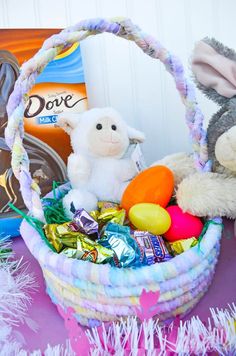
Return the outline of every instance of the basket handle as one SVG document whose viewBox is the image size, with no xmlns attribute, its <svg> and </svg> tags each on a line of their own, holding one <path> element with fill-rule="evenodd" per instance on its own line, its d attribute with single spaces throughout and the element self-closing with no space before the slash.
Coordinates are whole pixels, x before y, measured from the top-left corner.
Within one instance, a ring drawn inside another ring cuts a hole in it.
<svg viewBox="0 0 236 356">
<path fill-rule="evenodd" d="M 43 211 L 40 199 L 40 190 L 37 184 L 33 181 L 29 171 L 29 159 L 26 151 L 23 146 L 24 129 L 23 124 L 24 109 L 28 96 L 27 94 L 35 83 L 37 77 L 43 70 L 47 64 L 66 48 L 77 42 L 81 41 L 89 36 L 107 32 L 134 42 L 148 55 L 159 60 L 164 64 L 167 71 L 172 75 L 181 98 L 186 110 L 185 118 L 190 132 L 190 137 L 192 142 L 196 167 L 200 171 L 210 171 L 210 161 L 208 161 L 207 148 L 206 133 L 203 127 L 203 115 L 196 101 L 194 85 L 185 77 L 183 65 L 178 58 L 165 49 L 159 42 L 131 22 L 131 20 L 124 18 L 106 20 L 98 18 L 86 20 L 80 22 L 74 26 L 68 27 L 57 34 L 52 36 L 45 41 L 41 49 L 29 60 L 22 65 L 20 74 L 8 102 L 7 108 L 8 118 L 8 124 L 5 131 L 6 142 L 12 151 L 12 168 L 16 177 L 20 182 L 20 187 L 23 199 L 27 207 L 32 214 L 39 219 L 44 220 Z"/>
</svg>

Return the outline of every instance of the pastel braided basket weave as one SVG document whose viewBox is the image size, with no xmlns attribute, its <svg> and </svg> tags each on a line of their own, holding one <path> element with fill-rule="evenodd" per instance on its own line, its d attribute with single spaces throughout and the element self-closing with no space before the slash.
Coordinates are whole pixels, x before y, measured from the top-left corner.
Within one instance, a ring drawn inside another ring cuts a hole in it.
<svg viewBox="0 0 236 356">
<path fill-rule="evenodd" d="M 216 218 L 207 224 L 207 228 L 199 246 L 194 247 L 188 251 L 166 262 L 143 267 L 138 269 L 120 269 L 106 265 L 97 265 L 89 262 L 71 259 L 53 252 L 45 243 L 39 234 L 24 220 L 21 226 L 21 234 L 31 252 L 40 264 L 46 281 L 47 291 L 53 302 L 64 307 L 70 306 L 75 309 L 77 318 L 81 324 L 91 326 L 97 325 L 102 321 L 111 321 L 123 316 L 136 314 L 134 308 L 138 303 L 140 295 L 144 287 L 148 291 L 160 291 L 158 319 L 163 320 L 171 319 L 177 315 L 185 315 L 197 303 L 207 290 L 212 279 L 219 254 L 222 227 L 220 218 Z M 183 66 L 180 61 L 153 38 L 142 31 L 128 19 L 93 19 L 80 22 L 76 25 L 66 29 L 46 40 L 41 49 L 36 55 L 22 66 L 20 75 L 8 103 L 8 125 L 6 129 L 6 142 L 12 150 L 12 166 L 15 176 L 19 179 L 23 199 L 30 213 L 35 217 L 44 221 L 43 207 L 40 198 L 40 191 L 36 183 L 32 180 L 29 170 L 29 160 L 22 142 L 24 136 L 23 115 L 28 92 L 34 84 L 37 77 L 51 60 L 67 47 L 76 42 L 81 41 L 89 36 L 107 32 L 134 42 L 148 55 L 161 61 L 173 78 L 186 110 L 186 121 L 188 125 L 193 146 L 196 168 L 202 172 L 211 170 L 207 154 L 206 134 L 203 128 L 203 116 L 196 102 L 194 87 L 185 77 Z M 63 191 L 68 190 L 68 184 L 57 189 L 58 198 Z"/>
</svg>

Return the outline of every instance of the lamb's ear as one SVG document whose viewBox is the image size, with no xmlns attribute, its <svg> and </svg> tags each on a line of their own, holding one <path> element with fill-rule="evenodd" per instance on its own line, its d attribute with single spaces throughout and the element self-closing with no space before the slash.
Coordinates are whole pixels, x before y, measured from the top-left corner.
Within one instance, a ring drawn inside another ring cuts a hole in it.
<svg viewBox="0 0 236 356">
<path fill-rule="evenodd" d="M 209 98 L 221 105 L 224 105 L 231 98 L 236 95 L 236 52 L 230 49 L 214 39 L 205 38 L 204 40 L 200 41 L 196 44 L 192 58 L 192 70 L 195 77 L 198 88 Z"/>
<path fill-rule="evenodd" d="M 81 114 L 75 113 L 63 113 L 58 115 L 57 124 L 56 122 L 55 127 L 61 127 L 66 132 L 69 134 L 70 134 L 73 129 L 77 126 L 80 119 Z"/>
<path fill-rule="evenodd" d="M 141 143 L 144 142 L 145 138 L 145 137 L 144 133 L 133 128 L 129 126 L 128 125 L 127 133 L 128 131 L 128 136 L 131 142 L 137 143 Z"/>
</svg>

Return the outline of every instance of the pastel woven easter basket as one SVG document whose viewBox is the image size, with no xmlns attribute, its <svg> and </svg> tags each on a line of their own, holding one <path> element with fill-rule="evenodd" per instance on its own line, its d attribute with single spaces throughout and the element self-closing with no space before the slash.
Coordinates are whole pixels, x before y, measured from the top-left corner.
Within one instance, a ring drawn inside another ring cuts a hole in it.
<svg viewBox="0 0 236 356">
<path fill-rule="evenodd" d="M 219 218 L 215 218 L 213 223 L 208 223 L 203 237 L 200 246 L 196 246 L 184 253 L 175 257 L 169 261 L 135 269 L 128 268 L 122 269 L 112 267 L 108 264 L 100 265 L 85 261 L 71 259 L 53 252 L 46 244 L 38 232 L 24 220 L 21 226 L 21 234 L 30 251 L 38 261 L 42 269 L 47 287 L 47 291 L 53 302 L 64 307 L 74 307 L 77 319 L 83 325 L 94 326 L 103 321 L 111 321 L 123 316 L 136 315 L 134 307 L 138 305 L 140 294 L 144 288 L 148 291 L 160 291 L 160 297 L 158 303 L 158 319 L 163 320 L 171 319 L 177 315 L 184 315 L 191 310 L 207 290 L 213 277 L 219 253 L 221 233 L 222 229 Z M 19 179 L 22 195 L 30 214 L 44 222 L 44 214 L 38 186 L 32 179 L 29 170 L 29 160 L 22 141 L 24 136 L 23 121 L 24 106 L 27 99 L 27 93 L 33 86 L 37 77 L 51 60 L 67 47 L 92 35 L 107 32 L 134 42 L 148 55 L 161 61 L 173 78 L 186 110 L 186 121 L 189 126 L 197 169 L 204 172 L 210 170 L 210 164 L 207 157 L 206 134 L 203 128 L 203 116 L 196 102 L 194 87 L 185 77 L 183 66 L 180 61 L 153 38 L 142 31 L 128 19 L 93 19 L 80 22 L 76 25 L 66 29 L 46 40 L 41 49 L 36 55 L 22 66 L 20 75 L 8 103 L 8 125 L 6 129 L 6 142 L 12 150 L 12 166 L 15 176 Z M 62 191 L 68 190 L 68 184 L 57 190 L 58 198 Z"/>
</svg>

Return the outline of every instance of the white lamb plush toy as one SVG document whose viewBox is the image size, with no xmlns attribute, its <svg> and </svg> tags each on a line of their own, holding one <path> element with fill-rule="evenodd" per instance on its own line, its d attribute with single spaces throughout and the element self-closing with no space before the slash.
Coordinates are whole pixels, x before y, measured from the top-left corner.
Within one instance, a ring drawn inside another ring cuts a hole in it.
<svg viewBox="0 0 236 356">
<path fill-rule="evenodd" d="M 72 188 L 69 192 L 63 199 L 63 205 L 69 218 L 73 215 L 70 210 L 73 202 L 75 209 L 82 208 L 88 211 L 96 209 L 97 201 L 107 201 L 120 202 L 123 193 L 130 180 L 137 174 L 134 162 L 129 158 L 123 158 L 131 142 L 135 142 L 140 143 L 144 141 L 145 137 L 143 133 L 127 125 L 118 112 L 111 108 L 95 108 L 80 114 L 68 114 L 66 113 L 59 115 L 58 126 L 62 127 L 70 136 L 73 151 L 68 158 L 68 166 L 67 164 L 68 175 Z"/>
</svg>

